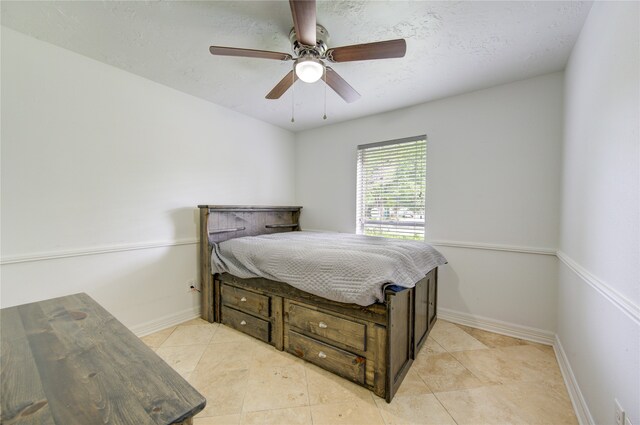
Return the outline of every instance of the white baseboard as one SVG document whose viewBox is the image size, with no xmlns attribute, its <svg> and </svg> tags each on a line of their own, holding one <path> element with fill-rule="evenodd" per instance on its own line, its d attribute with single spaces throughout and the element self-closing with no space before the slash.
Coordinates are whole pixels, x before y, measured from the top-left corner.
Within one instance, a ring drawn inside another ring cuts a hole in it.
<svg viewBox="0 0 640 425">
<path fill-rule="evenodd" d="M 438 317 L 447 321 L 492 332 L 529 341 L 550 345 L 554 345 L 556 335 L 552 332 L 506 322 L 498 320 L 442 308 L 438 308 Z"/>
<path fill-rule="evenodd" d="M 192 319 L 200 317 L 200 311 L 199 307 L 192 307 L 176 313 L 170 314 L 129 328 L 136 336 L 140 337 L 145 336 L 172 326 L 174 326 Z"/>
<path fill-rule="evenodd" d="M 554 345 L 554 349 L 559 366 L 575 412 L 580 425 L 595 425 L 595 421 L 591 415 L 586 402 L 583 396 L 569 362 L 560 340 L 556 334 Z"/>
</svg>

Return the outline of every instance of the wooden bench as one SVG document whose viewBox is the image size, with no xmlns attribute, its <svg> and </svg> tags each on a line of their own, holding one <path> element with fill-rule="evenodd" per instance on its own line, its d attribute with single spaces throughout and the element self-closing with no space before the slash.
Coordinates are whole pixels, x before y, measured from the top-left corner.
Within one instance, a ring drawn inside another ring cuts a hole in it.
<svg viewBox="0 0 640 425">
<path fill-rule="evenodd" d="M 192 417 L 204 408 L 207 400 L 139 339 L 108 312 L 86 294 L 76 294 L 59 298 L 7 308 L 0 310 L 0 407 L 0 424 L 57 424 L 61 425 L 118 424 L 192 424 Z"/>
</svg>

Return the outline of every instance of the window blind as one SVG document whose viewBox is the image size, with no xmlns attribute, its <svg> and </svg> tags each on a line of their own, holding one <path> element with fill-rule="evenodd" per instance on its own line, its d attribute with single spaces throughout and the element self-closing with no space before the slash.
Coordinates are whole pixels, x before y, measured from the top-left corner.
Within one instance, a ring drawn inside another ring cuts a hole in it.
<svg viewBox="0 0 640 425">
<path fill-rule="evenodd" d="M 426 157 L 426 135 L 415 137 L 358 146 L 357 165 L 357 209 L 356 226 L 358 234 L 406 239 L 424 240 L 425 226 Z"/>
</svg>

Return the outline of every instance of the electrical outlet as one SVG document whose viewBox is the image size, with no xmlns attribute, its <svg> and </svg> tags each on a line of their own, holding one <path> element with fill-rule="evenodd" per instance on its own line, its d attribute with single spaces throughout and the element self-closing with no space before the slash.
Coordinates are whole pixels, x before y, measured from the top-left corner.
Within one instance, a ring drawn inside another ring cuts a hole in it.
<svg viewBox="0 0 640 425">
<path fill-rule="evenodd" d="M 614 412 L 615 416 L 615 424 L 618 425 L 625 425 L 625 413 L 618 400 L 614 399 L 615 408 Z"/>
<path fill-rule="evenodd" d="M 188 291 L 191 292 L 200 292 L 198 285 L 194 279 L 189 279 L 191 280 L 187 281 Z"/>
<path fill-rule="evenodd" d="M 195 286 L 195 282 L 191 279 L 186 282 L 189 292 L 194 291 Z"/>
<path fill-rule="evenodd" d="M 625 420 L 624 425 L 634 425 L 631 422 L 630 418 L 626 415 L 625 416 Z"/>
</svg>

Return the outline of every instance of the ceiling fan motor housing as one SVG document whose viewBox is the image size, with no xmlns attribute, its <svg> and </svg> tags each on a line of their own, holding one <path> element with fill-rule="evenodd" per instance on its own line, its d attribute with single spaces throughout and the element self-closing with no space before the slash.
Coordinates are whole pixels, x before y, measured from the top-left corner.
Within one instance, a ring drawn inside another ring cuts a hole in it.
<svg viewBox="0 0 640 425">
<path fill-rule="evenodd" d="M 316 46 L 307 46 L 300 43 L 297 38 L 297 35 L 294 28 L 291 29 L 289 36 L 293 51 L 298 57 L 309 56 L 319 58 L 323 58 L 328 49 L 329 33 L 322 25 L 316 24 Z"/>
</svg>

